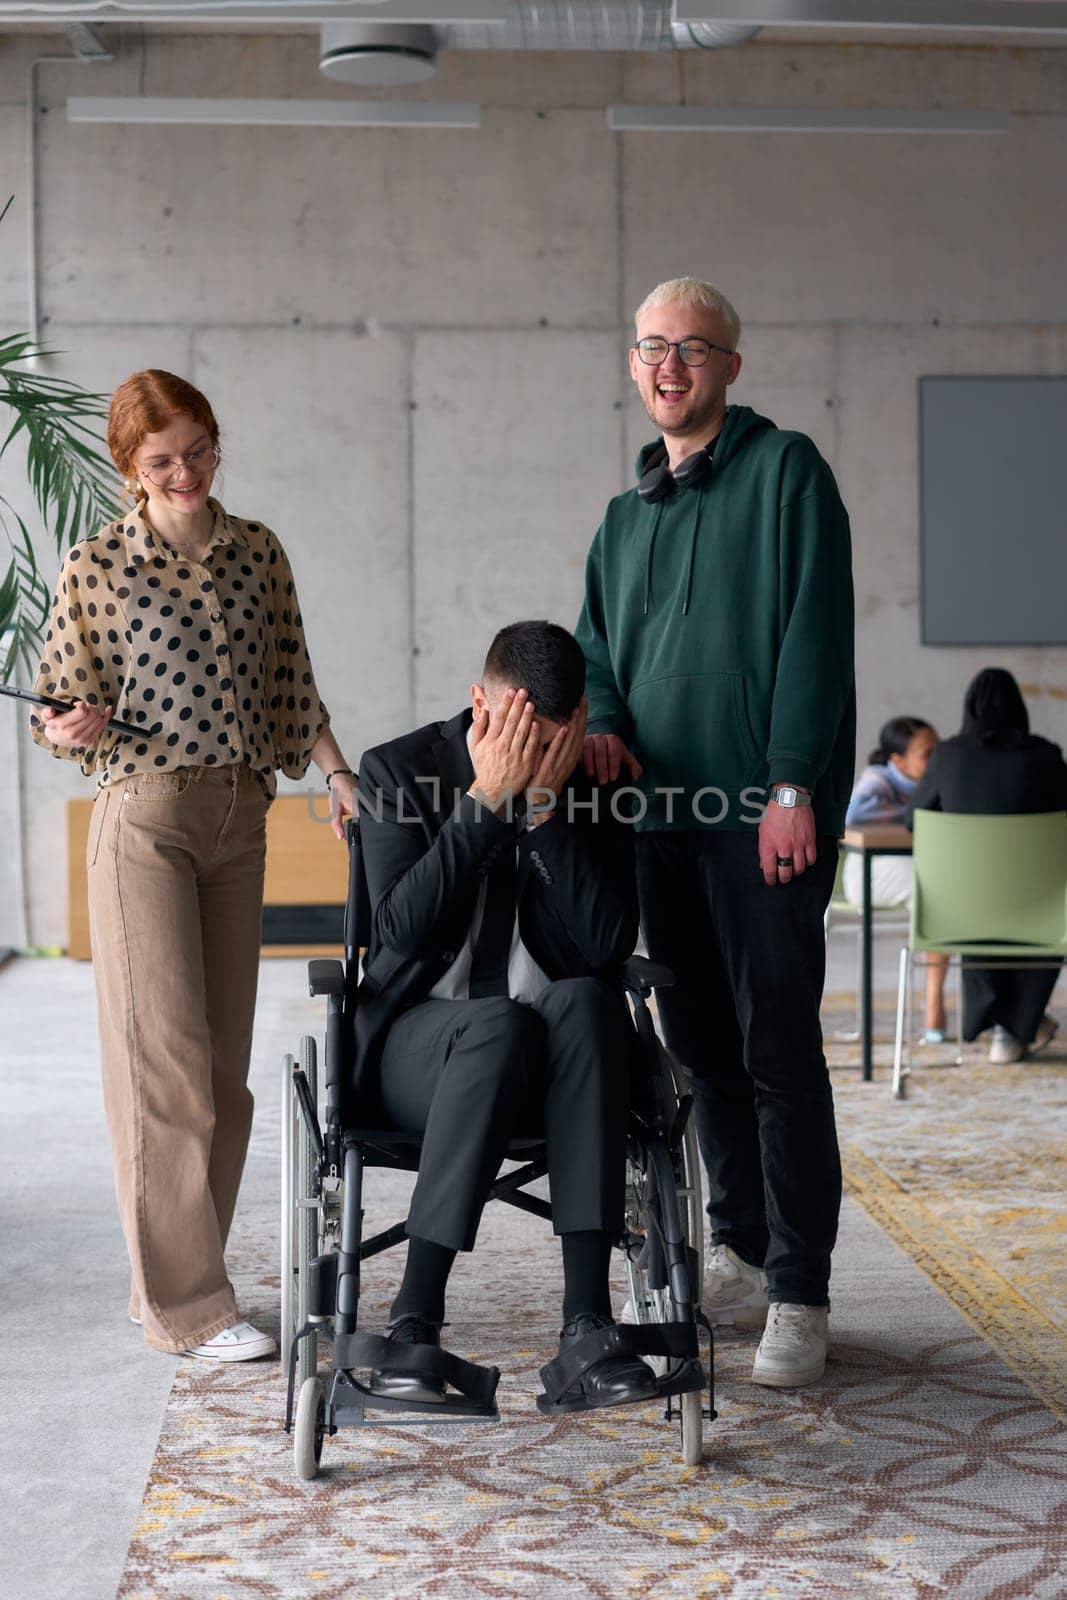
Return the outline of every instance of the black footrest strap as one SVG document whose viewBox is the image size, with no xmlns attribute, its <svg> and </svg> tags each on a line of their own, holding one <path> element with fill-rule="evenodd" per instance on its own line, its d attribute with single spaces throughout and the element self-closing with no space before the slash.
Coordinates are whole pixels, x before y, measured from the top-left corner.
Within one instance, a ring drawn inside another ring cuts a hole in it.
<svg viewBox="0 0 1067 1600">
<path fill-rule="evenodd" d="M 481 1366 L 466 1361 L 434 1344 L 399 1344 L 380 1335 L 358 1332 L 336 1336 L 334 1344 L 334 1366 L 349 1371 L 368 1368 L 387 1368 L 391 1371 L 410 1371 L 443 1379 L 462 1395 L 479 1406 L 493 1405 L 500 1374 L 499 1368 Z"/>
<path fill-rule="evenodd" d="M 579 1383 L 589 1368 L 604 1358 L 622 1355 L 638 1357 L 653 1356 L 682 1360 L 699 1357 L 699 1348 L 695 1322 L 658 1324 L 615 1324 L 586 1334 L 539 1371 L 545 1393 L 552 1402 Z"/>
</svg>

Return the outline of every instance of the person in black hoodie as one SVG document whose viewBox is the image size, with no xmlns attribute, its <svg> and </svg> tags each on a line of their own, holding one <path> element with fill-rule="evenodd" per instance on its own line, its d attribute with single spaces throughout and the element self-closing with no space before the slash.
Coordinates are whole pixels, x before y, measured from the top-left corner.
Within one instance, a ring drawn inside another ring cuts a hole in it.
<svg viewBox="0 0 1067 1600">
<path fill-rule="evenodd" d="M 1029 732 L 1029 718 L 1020 688 L 1009 670 L 987 667 L 977 675 L 965 693 L 961 733 L 938 744 L 915 793 L 912 810 L 925 809 L 972 815 L 1005 815 L 1043 813 L 1067 809 L 1067 767 L 1058 746 Z M 1059 974 L 1048 966 L 1031 970 L 989 969 L 971 964 L 964 958 L 962 975 L 963 997 L 963 1038 L 972 1040 L 989 1027 L 995 1029 L 989 1059 L 996 1064 L 1014 1062 L 1047 1046 L 1058 1026 L 1045 1012 Z"/>
</svg>

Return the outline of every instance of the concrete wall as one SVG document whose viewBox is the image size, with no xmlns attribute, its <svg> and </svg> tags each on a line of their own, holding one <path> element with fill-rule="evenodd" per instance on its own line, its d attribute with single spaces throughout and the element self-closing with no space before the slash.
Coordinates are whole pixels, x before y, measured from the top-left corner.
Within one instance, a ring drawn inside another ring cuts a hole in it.
<svg viewBox="0 0 1067 1600">
<path fill-rule="evenodd" d="M 321 686 L 347 753 L 457 705 L 494 627 L 521 614 L 576 617 L 584 553 L 606 497 L 624 485 L 648 422 L 632 398 L 625 363 L 630 309 L 658 279 L 689 271 L 717 280 L 743 314 L 745 366 L 733 397 L 813 435 L 836 471 L 855 526 L 861 737 L 864 749 L 887 714 L 913 709 L 951 730 L 967 678 L 988 660 L 1008 664 L 1024 682 L 1036 727 L 1067 740 L 1067 661 L 1063 650 L 920 649 L 917 608 L 917 378 L 924 373 L 1065 373 L 1067 324 L 1062 265 L 1067 253 L 1067 52 L 758 45 L 692 57 L 473 54 L 448 60 L 426 97 L 479 99 L 485 111 L 481 132 L 74 127 L 63 116 L 67 93 L 335 96 L 317 69 L 309 36 L 149 38 L 144 55 L 132 28 L 114 66 L 40 69 L 41 296 L 47 342 L 68 352 L 57 369 L 105 391 L 137 365 L 172 366 L 209 392 L 225 428 L 225 503 L 277 527 L 293 558 Z M 602 108 L 615 100 L 675 102 L 681 89 L 693 102 L 1010 109 L 1016 117 L 1008 137 L 609 135 Z M 87 787 L 76 772 L 30 748 L 22 759 L 32 939 L 61 942 L 65 926 L 62 799 Z M 18 197 L 0 233 L 0 328 L 26 325 L 24 148 L 26 63 L 43 41 L 0 35 L 0 190 Z M 4 713 L 0 825 L 11 838 L 15 725 Z M 14 930 L 12 846 L 0 860 L 0 942 Z M 58 563 L 42 530 L 41 546 L 50 576 Z"/>
</svg>

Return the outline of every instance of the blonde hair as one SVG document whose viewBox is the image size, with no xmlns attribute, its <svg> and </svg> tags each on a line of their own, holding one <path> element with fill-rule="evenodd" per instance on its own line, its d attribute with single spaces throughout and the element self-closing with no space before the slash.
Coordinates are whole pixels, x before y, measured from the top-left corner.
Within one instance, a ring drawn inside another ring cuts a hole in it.
<svg viewBox="0 0 1067 1600">
<path fill-rule="evenodd" d="M 728 342 L 733 349 L 737 348 L 741 332 L 741 324 L 737 312 L 726 297 L 710 283 L 687 276 L 662 282 L 647 295 L 635 312 L 635 324 L 647 312 L 670 302 L 676 302 L 690 306 L 700 306 L 719 315 L 725 324 Z"/>
</svg>

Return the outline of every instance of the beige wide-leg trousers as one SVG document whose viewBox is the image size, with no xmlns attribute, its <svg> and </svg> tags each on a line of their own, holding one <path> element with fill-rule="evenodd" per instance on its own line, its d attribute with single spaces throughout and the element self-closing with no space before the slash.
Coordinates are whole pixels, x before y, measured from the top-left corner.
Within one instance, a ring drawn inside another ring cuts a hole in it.
<svg viewBox="0 0 1067 1600">
<path fill-rule="evenodd" d="M 234 1294 L 225 1270 L 224 1251 L 239 1188 L 252 1120 L 253 1100 L 247 1082 L 260 945 L 267 800 L 262 783 L 244 765 L 131 776 L 97 791 L 87 851 L 91 938 L 99 1017 L 105 1106 L 114 1161 L 118 1207 L 132 1268 L 130 1313 L 142 1320 L 146 1344 L 172 1353 L 202 1342 L 238 1319 Z"/>
</svg>

